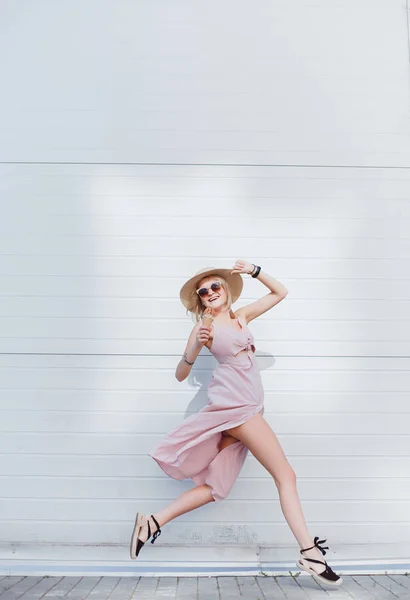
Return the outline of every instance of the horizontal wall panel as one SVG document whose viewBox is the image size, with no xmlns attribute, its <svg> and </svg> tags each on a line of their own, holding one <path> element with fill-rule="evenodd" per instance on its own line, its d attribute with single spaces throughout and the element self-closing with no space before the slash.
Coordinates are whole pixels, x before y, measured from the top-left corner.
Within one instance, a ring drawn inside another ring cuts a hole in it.
<svg viewBox="0 0 410 600">
<path fill-rule="evenodd" d="M 359 219 L 355 217 L 336 220 L 332 217 L 287 217 L 257 218 L 249 217 L 245 220 L 234 215 L 227 219 L 216 219 L 210 216 L 200 218 L 203 230 L 195 235 L 198 242 L 203 238 L 209 239 L 210 233 L 217 239 L 222 236 L 239 238 L 252 237 L 253 231 L 260 238 L 298 238 L 319 240 L 334 237 L 341 239 L 350 239 L 359 237 L 363 240 L 385 238 L 409 240 L 409 231 L 410 217 L 375 218 Z M 175 238 L 194 237 L 188 233 L 195 230 L 197 223 L 197 216 L 171 218 L 122 215 L 95 216 L 87 221 L 83 215 L 63 215 L 59 216 L 49 215 L 47 221 L 35 224 L 30 220 L 22 219 L 16 215 L 21 236 L 36 233 L 40 238 L 52 231 L 55 238 L 69 236 L 86 238 L 95 236 L 130 237 L 138 233 L 141 241 L 145 238 Z M 0 223 L 0 234 L 8 234 L 12 220 Z M 67 275 L 76 275 L 76 271 L 70 270 L 74 265 L 68 265 Z M 235 235 L 227 235 L 227 228 L 234 231 Z M 99 276 L 98 272 L 88 272 L 89 276 Z M 83 271 L 88 266 L 79 265 Z"/>
<path fill-rule="evenodd" d="M 137 355 L 142 351 L 147 355 L 162 357 L 163 354 L 174 357 L 174 368 L 182 356 L 188 337 L 193 325 L 191 325 L 184 339 L 163 341 L 158 353 L 158 339 L 146 340 L 87 339 L 80 342 L 75 339 L 26 338 L 23 347 L 21 338 L 0 338 L 0 353 L 21 354 L 42 354 L 49 355 L 54 354 L 67 355 L 80 353 L 98 355 L 106 354 Z M 271 340 L 266 348 L 257 339 L 256 344 L 256 359 L 259 360 L 259 353 L 263 352 L 261 358 L 272 353 L 276 356 L 308 356 L 315 357 L 320 356 L 339 357 L 353 355 L 359 358 L 370 356 L 395 357 L 400 360 L 409 356 L 409 341 L 386 342 L 383 340 L 346 342 L 334 340 L 324 341 L 308 340 L 304 341 L 296 340 L 283 341 Z"/>
<path fill-rule="evenodd" d="M 182 355 L 194 324 L 188 317 L 184 322 L 184 333 L 179 325 L 172 320 L 166 327 L 163 323 L 152 321 L 153 329 L 149 329 L 149 322 L 132 323 L 123 318 L 117 327 L 107 319 L 104 323 L 104 332 L 93 319 L 87 320 L 82 328 L 80 319 L 74 321 L 75 327 L 67 320 L 64 327 L 64 318 L 59 320 L 60 331 L 52 329 L 54 319 L 42 320 L 42 324 L 34 319 L 8 318 L 3 321 L 5 331 L 0 343 L 0 352 L 4 353 L 91 354 L 101 355 L 113 353 L 123 355 L 137 355 L 144 353 L 154 356 L 169 355 L 175 357 L 174 364 L 175 369 Z M 376 326 L 378 321 L 357 323 L 353 321 L 346 327 L 346 323 L 330 321 L 299 323 L 290 321 L 283 323 L 279 317 L 271 326 L 268 322 L 263 328 L 262 320 L 256 324 L 250 323 L 250 328 L 255 336 L 256 357 L 285 355 L 306 356 L 357 356 L 408 357 L 410 353 L 408 321 L 385 324 L 386 340 Z M 201 357 L 210 356 L 207 348 L 201 350 Z M 173 331 L 177 332 L 177 338 L 171 336 Z M 258 330 L 264 332 L 257 338 Z M 160 339 L 161 331 L 165 337 Z M 379 326 L 383 332 L 383 323 Z"/>
<path fill-rule="evenodd" d="M 175 558 L 175 545 L 207 545 L 217 546 L 219 551 L 219 546 L 232 545 L 233 560 L 237 559 L 236 546 L 258 544 L 266 546 L 271 538 L 275 535 L 275 545 L 284 544 L 291 546 L 293 560 L 298 554 L 298 545 L 293 541 L 286 522 L 275 523 L 268 527 L 265 522 L 247 522 L 227 520 L 207 522 L 197 514 L 197 521 L 171 522 L 164 526 L 160 544 L 156 543 L 152 550 L 150 546 L 142 561 L 161 560 L 161 551 L 172 561 L 172 554 L 163 551 L 172 544 L 173 555 Z M 118 520 L 118 513 L 121 509 L 117 507 L 117 511 L 108 522 L 94 521 L 79 521 L 73 522 L 59 520 L 57 525 L 51 520 L 38 522 L 25 520 L 6 522 L 0 520 L 0 541 L 10 540 L 15 534 L 21 541 L 42 544 L 61 543 L 62 537 L 67 544 L 93 545 L 124 544 L 122 559 L 129 558 L 129 537 L 135 518 L 135 509 L 131 517 Z M 410 527 L 402 522 L 392 523 L 331 523 L 321 520 L 312 524 L 313 531 L 326 531 L 326 539 L 335 541 L 331 547 L 333 553 L 342 534 L 348 545 L 355 545 L 354 539 L 360 535 L 361 544 L 377 544 L 381 533 L 385 544 L 397 543 L 396 552 L 404 550 L 402 555 L 395 554 L 397 559 L 408 559 L 405 552 L 410 533 Z M 153 511 L 160 509 L 161 504 L 152 502 L 144 504 Z M 367 557 L 362 546 L 358 559 Z M 343 550 L 341 546 L 336 558 L 340 558 Z M 281 561 L 286 559 L 283 552 Z"/>
<path fill-rule="evenodd" d="M 140 344 L 145 340 L 158 339 L 162 330 L 170 339 L 175 339 L 183 324 L 188 323 L 187 338 L 183 340 L 183 349 L 193 327 L 194 323 L 186 319 L 162 321 L 150 320 L 142 317 L 131 319 L 107 317 L 103 318 L 90 317 L 85 320 L 60 317 L 51 318 L 7 317 L 0 323 L 4 338 L 22 338 L 26 335 L 32 338 L 49 338 L 51 343 L 55 338 L 57 346 L 59 338 L 72 338 L 77 340 L 79 350 L 83 339 L 101 337 L 102 343 L 107 339 L 124 339 L 124 343 L 131 339 L 138 340 Z M 381 323 L 379 328 L 375 328 L 372 319 L 364 322 L 344 320 L 300 321 L 296 319 L 283 322 L 278 317 L 274 319 L 272 314 L 270 319 L 265 318 L 248 324 L 256 336 L 259 331 L 265 331 L 264 335 L 258 335 L 260 346 L 272 338 L 281 339 L 300 339 L 310 340 L 318 344 L 322 341 L 329 342 L 337 339 L 343 342 L 359 342 L 364 338 L 370 342 L 377 341 L 382 337 L 385 342 L 406 342 L 410 336 L 410 320 Z M 410 282 L 403 282 L 402 289 L 403 297 L 410 286 Z M 262 291 L 261 296 L 268 294 L 266 289 Z M 375 291 L 379 284 L 374 283 Z M 368 286 L 370 294 L 372 286 Z M 342 286 L 340 283 L 340 294 Z"/>
<path fill-rule="evenodd" d="M 110 520 L 119 524 L 125 520 L 132 520 L 135 509 L 135 500 L 127 500 L 119 499 L 111 500 L 89 499 L 17 499 L 2 499 L 0 503 L 1 521 L 21 521 L 29 511 L 33 521 L 48 521 L 52 520 L 58 523 L 73 521 L 92 523 Z M 408 504 L 407 500 L 397 501 L 346 501 L 310 501 L 305 500 L 305 508 L 306 516 L 313 522 L 339 520 L 362 523 L 388 520 L 394 523 L 401 523 L 407 519 Z M 277 523 L 282 523 L 283 517 L 279 501 L 275 497 L 275 501 L 259 502 L 255 505 L 248 502 L 236 502 L 235 508 L 241 515 L 241 519 L 245 524 L 252 521 L 256 524 L 264 523 L 273 527 Z M 229 523 L 232 518 L 232 506 L 227 503 L 221 503 L 221 509 L 216 513 L 209 511 L 204 515 L 203 520 L 220 523 Z M 181 524 L 191 521 L 196 521 L 197 516 L 185 514 L 181 520 Z M 254 515 L 256 505 L 258 515 Z"/>
<path fill-rule="evenodd" d="M 266 258 L 269 251 L 272 255 L 285 256 L 292 260 L 298 259 L 301 254 L 313 258 L 322 257 L 339 258 L 343 253 L 348 260 L 357 257 L 362 259 L 373 258 L 401 258 L 408 259 L 410 255 L 410 239 L 406 238 L 391 240 L 387 238 L 369 240 L 358 238 L 352 247 L 352 239 L 347 238 L 338 240 L 333 237 L 332 232 L 323 239 L 311 239 L 301 238 L 297 241 L 283 238 L 272 239 L 273 235 L 262 238 L 258 238 L 258 227 L 254 228 L 253 234 L 245 237 L 229 239 L 229 246 L 219 238 L 212 237 L 208 226 L 199 237 L 193 229 L 183 238 L 167 238 L 168 256 L 184 257 L 187 245 L 193 248 L 193 255 L 203 256 L 205 248 L 209 249 L 207 263 L 217 266 L 214 261 L 220 262 L 221 257 L 227 256 L 228 265 L 230 256 L 239 257 L 243 254 L 244 243 L 250 238 L 255 255 Z M 79 233 L 63 237 L 49 233 L 44 236 L 30 234 L 24 235 L 25 247 L 31 247 L 33 252 L 41 255 L 53 252 L 83 256 L 98 253 L 144 256 L 161 256 L 161 236 L 146 238 L 135 234 L 128 236 L 114 236 L 110 239 L 104 235 L 86 236 Z M 22 252 L 21 238 L 8 234 L 3 234 L 0 249 L 2 254 Z M 52 293 L 51 282 L 41 281 L 36 282 L 35 277 L 27 275 L 27 283 L 31 283 L 31 291 L 33 295 L 39 295 L 41 291 Z M 85 281 L 80 289 L 79 282 L 72 290 L 73 295 L 95 295 L 95 287 Z M 63 286 L 60 291 L 54 290 L 57 296 L 69 294 L 68 282 L 65 277 L 57 274 L 53 278 Z M 17 278 L 15 282 L 8 281 L 12 287 L 10 291 L 22 293 L 24 281 Z M 126 293 L 130 284 L 119 279 L 119 292 Z M 101 293 L 113 292 L 112 284 L 102 282 Z M 151 288 L 145 289 L 134 285 L 132 289 L 145 295 L 153 292 Z M 130 275 L 139 276 L 136 268 Z M 166 271 L 163 279 L 168 279 Z"/>
<path fill-rule="evenodd" d="M 0 455 L 0 475 L 14 475 L 35 474 L 39 476 L 58 477 L 64 472 L 64 476 L 113 477 L 145 477 L 164 474 L 158 465 L 153 465 L 152 458 L 144 456 L 132 456 L 126 459 L 121 456 L 102 454 L 97 456 L 91 455 L 78 456 L 67 453 L 66 455 L 14 455 L 12 460 L 6 455 Z M 356 457 L 346 456 L 309 456 L 297 455 L 290 460 L 293 467 L 301 477 L 317 477 L 321 478 L 334 477 L 335 468 L 339 477 L 386 477 L 391 478 L 408 476 L 410 465 L 410 456 L 360 456 Z M 242 469 L 241 476 L 249 477 L 253 476 L 260 477 L 267 474 L 265 468 L 253 457 L 249 457 Z"/>
<path fill-rule="evenodd" d="M 170 322 L 178 322 L 181 330 L 177 338 L 186 341 L 195 321 L 181 316 L 181 302 L 173 298 L 150 298 L 149 304 L 144 297 L 84 297 L 80 298 L 59 296 L 36 296 L 25 294 L 22 296 L 13 296 L 12 303 L 7 295 L 0 296 L 0 310 L 4 321 L 19 317 L 81 319 L 128 319 L 131 324 L 136 320 L 140 325 L 141 321 L 138 315 L 144 311 L 151 324 L 166 324 L 165 335 Z M 271 318 L 269 311 L 250 323 L 252 330 L 261 328 L 262 335 L 266 327 L 260 328 L 258 324 L 263 321 L 271 326 L 277 326 L 297 318 L 298 322 L 311 321 L 361 322 L 376 321 L 380 323 L 402 322 L 408 320 L 408 299 L 389 298 L 386 303 L 386 298 L 362 298 L 346 297 L 335 299 L 312 297 L 302 297 L 306 290 L 301 289 L 299 296 L 287 294 L 286 300 L 275 307 L 275 317 Z M 259 297 L 260 288 L 253 288 L 254 296 L 249 296 L 249 290 L 243 292 L 235 310 L 254 301 Z M 393 263 L 396 269 L 403 268 L 401 275 L 405 275 L 406 261 L 397 261 Z M 355 268 L 359 276 L 362 270 Z M 186 332 L 186 338 L 180 337 Z"/>
<path fill-rule="evenodd" d="M 2 485 L 2 498 L 32 498 L 87 499 L 91 498 L 116 500 L 114 499 L 141 501 L 145 503 L 159 502 L 170 502 L 178 495 L 193 487 L 191 480 L 174 480 L 160 475 L 143 477 L 93 476 L 69 476 L 62 474 L 56 477 L 46 476 L 22 475 L 0 476 L 0 483 L 7 481 L 7 485 Z M 319 475 L 315 477 L 303 474 L 297 474 L 298 489 L 301 500 L 316 502 L 318 485 L 322 486 L 320 501 L 340 501 L 344 499 L 350 501 L 408 501 L 409 497 L 408 487 L 410 476 L 389 477 L 391 476 L 360 477 L 353 472 L 347 476 L 335 474 L 327 478 L 328 485 L 323 485 L 323 478 Z M 264 473 L 257 477 L 248 472 L 248 475 L 239 477 L 225 502 L 229 504 L 251 501 L 253 506 L 261 501 L 275 503 L 278 499 L 278 491 L 271 478 Z M 220 505 L 213 508 L 216 513 Z M 251 455 L 248 461 L 253 462 Z"/>
<path fill-rule="evenodd" d="M 182 418 L 190 413 L 200 410 L 207 402 L 207 391 L 199 388 L 194 397 L 192 388 L 183 382 L 179 391 L 161 391 L 115 390 L 95 389 L 91 390 L 77 389 L 66 390 L 53 388 L 49 389 L 39 388 L 35 390 L 24 388 L 8 389 L 0 410 L 31 411 L 74 412 L 88 414 L 112 413 L 123 414 L 143 412 L 147 414 L 158 413 L 176 414 Z M 273 391 L 265 389 L 265 403 L 267 411 L 273 415 L 297 412 L 303 412 L 308 407 L 310 413 L 332 413 L 336 411 L 342 411 L 347 414 L 362 414 L 370 411 L 374 414 L 390 413 L 394 411 L 406 414 L 410 412 L 408 401 L 408 391 L 397 391 L 392 395 L 391 390 L 358 392 L 358 391 L 315 390 Z M 98 436 L 99 431 L 89 432 Z M 264 384 L 266 379 L 262 372 Z"/>
<path fill-rule="evenodd" d="M 146 454 L 159 440 L 162 434 L 141 434 L 137 432 L 106 433 L 86 432 L 79 433 L 43 432 L 2 432 L 0 439 L 0 455 L 42 455 L 48 454 L 57 455 L 69 454 L 78 456 L 107 454 L 128 457 L 133 457 Z M 276 420 L 271 411 L 264 410 L 264 417 L 272 423 L 287 456 L 303 455 L 301 448 L 305 448 L 303 454 L 311 456 L 322 456 L 325 443 L 327 456 L 372 456 L 376 459 L 380 456 L 410 456 L 410 433 L 399 434 L 386 432 L 371 434 L 343 432 L 339 433 L 313 433 L 303 434 L 278 432 Z"/>
<path fill-rule="evenodd" d="M 0 271 L 3 277 L 24 277 L 35 272 L 42 277 L 59 276 L 63 271 L 67 277 L 117 278 L 134 277 L 139 289 L 139 295 L 135 297 L 114 295 L 107 297 L 82 296 L 81 300 L 74 304 L 73 294 L 67 294 L 72 303 L 66 302 L 66 297 L 60 294 L 52 296 L 53 303 L 49 309 L 53 311 L 50 316 L 72 316 L 75 307 L 79 316 L 102 316 L 108 309 L 116 311 L 119 317 L 126 308 L 128 315 L 136 316 L 140 307 L 146 305 L 145 298 L 141 295 L 145 287 L 140 285 L 140 280 L 159 277 L 164 259 L 158 257 L 147 259 L 139 257 L 125 256 L 89 256 L 86 264 L 80 256 L 59 255 L 17 254 L 12 257 L 4 253 L 0 258 Z M 296 260 L 290 261 L 283 256 L 274 260 L 263 256 L 265 268 L 280 270 L 286 261 L 287 277 L 297 285 L 297 278 L 314 281 L 315 285 L 326 276 L 334 280 L 339 279 L 356 281 L 386 278 L 385 282 L 391 285 L 392 292 L 396 281 L 407 282 L 407 274 L 410 268 L 410 258 L 385 259 L 381 257 L 376 260 L 368 258 L 309 258 L 300 257 Z M 41 311 L 45 312 L 43 296 L 28 295 L 15 297 L 12 316 L 18 315 L 23 308 L 26 314 L 41 316 Z M 349 311 L 360 310 L 360 305 L 369 299 L 348 297 L 342 300 L 330 298 L 320 298 L 322 310 L 329 311 L 334 307 L 346 310 L 340 316 L 349 317 Z M 167 310 L 179 315 L 180 307 L 173 298 L 152 297 L 150 312 L 155 315 L 167 302 Z M 315 300 L 307 296 L 302 304 L 300 300 L 303 290 L 295 297 L 288 296 L 287 303 L 297 303 L 299 313 L 315 310 Z M 178 269 L 178 256 L 167 260 L 167 281 L 172 287 L 180 276 Z M 254 285 L 241 295 L 241 302 L 249 301 L 259 289 Z M 400 302 L 397 296 L 398 288 L 394 288 L 396 298 L 390 298 L 390 306 L 393 302 L 396 309 L 400 311 Z M 4 295 L 0 297 L 0 306 L 4 306 L 4 312 L 8 307 L 5 300 L 7 291 L 4 287 Z M 366 311 L 376 311 L 377 308 L 367 302 Z M 380 298 L 372 297 L 373 303 L 380 303 Z M 194 269 L 195 259 L 187 260 L 187 266 L 191 261 Z M 234 261 L 233 257 L 226 256 L 225 261 Z M 304 278 L 298 276 L 302 267 Z M 397 320 L 397 315 L 391 315 L 391 320 Z M 134 268 L 138 268 L 138 273 L 134 275 Z M 410 224 L 410 217 L 407 222 L 403 217 L 404 222 Z M 96 313 L 90 313 L 91 307 Z M 283 306 L 282 311 L 288 310 Z"/>
<path fill-rule="evenodd" d="M 185 217 L 198 215 L 197 204 L 191 200 L 198 198 L 211 210 L 224 218 L 241 215 L 249 217 L 263 216 L 256 209 L 263 209 L 269 217 L 295 216 L 348 218 L 361 217 L 377 218 L 393 216 L 399 211 L 408 216 L 408 186 L 410 179 L 410 170 L 397 165 L 393 168 L 350 168 L 344 164 L 331 167 L 286 166 L 223 165 L 103 164 L 13 164 L 0 164 L 0 190 L 7 193 L 13 201 L 10 211 L 11 219 L 16 213 L 16 209 L 28 196 L 36 199 L 35 205 L 24 203 L 25 211 L 21 218 L 31 214 L 35 216 L 43 211 L 50 216 L 75 213 L 100 216 L 107 214 L 117 217 L 125 213 L 153 217 L 181 216 Z M 153 212 L 151 202 L 155 202 L 161 212 Z M 201 216 L 208 217 L 203 209 Z M 209 248 L 203 256 L 209 256 Z"/>
<path fill-rule="evenodd" d="M 69 391 L 97 391 L 110 392 L 115 403 L 115 394 L 136 393 L 135 411 L 144 409 L 144 392 L 162 392 L 168 394 L 169 400 L 164 400 L 164 409 L 172 399 L 172 395 L 191 389 L 193 396 L 195 392 L 202 392 L 202 397 L 197 401 L 207 402 L 207 389 L 217 364 L 213 357 L 201 357 L 198 361 L 198 365 L 182 383 L 175 378 L 175 370 L 182 352 L 171 362 L 168 356 L 169 366 L 154 367 L 154 360 L 145 368 L 139 365 L 139 357 L 133 357 L 132 364 L 112 368 L 103 363 L 98 367 L 88 364 L 86 359 L 82 366 L 61 366 L 44 366 L 44 356 L 42 359 L 43 367 L 32 364 L 29 368 L 17 359 L 14 366 L 3 367 L 2 380 L 2 388 L 14 390 L 51 390 L 58 391 L 62 400 Z M 261 374 L 266 392 L 296 392 L 308 394 L 314 392 L 327 392 L 331 402 L 331 394 L 342 392 L 360 393 L 377 392 L 409 392 L 410 378 L 407 358 L 391 359 L 390 367 L 383 368 L 383 360 L 373 359 L 372 368 L 361 365 L 361 358 L 357 357 L 355 370 L 353 363 L 349 366 L 337 365 L 339 358 L 328 359 L 326 365 L 320 365 L 321 358 L 304 363 L 300 359 L 298 367 L 290 368 L 284 363 L 276 364 L 275 356 L 256 356 L 256 362 Z M 98 402 L 98 396 L 94 393 L 92 397 L 93 402 Z M 59 405 L 54 408 L 60 410 L 65 407 Z M 298 377 L 295 381 L 295 371 L 298 371 Z M 155 371 L 155 381 L 151 378 Z M 96 407 L 103 409 L 102 404 Z M 194 410 L 193 406 L 187 410 Z"/>
<path fill-rule="evenodd" d="M 35 432 L 60 431 L 88 432 L 93 431 L 97 428 L 101 432 L 133 432 L 144 435 L 155 433 L 163 435 L 177 427 L 183 420 L 183 416 L 165 412 L 160 421 L 157 414 L 138 413 L 118 415 L 113 411 L 109 413 L 84 413 L 81 417 L 75 412 L 26 411 L 22 412 L 4 410 L 1 414 L 2 423 L 1 427 L 7 431 Z M 319 422 L 317 414 L 310 414 L 308 409 L 301 413 L 296 413 L 289 412 L 283 415 L 267 415 L 272 426 L 279 434 L 292 432 L 297 434 L 320 433 L 324 428 L 328 433 L 337 434 L 342 434 L 346 432 L 358 434 L 382 434 L 386 432 L 390 434 L 409 435 L 410 413 L 404 415 L 380 413 L 374 415 L 370 413 L 348 414 L 335 411 L 323 414 Z"/>
</svg>

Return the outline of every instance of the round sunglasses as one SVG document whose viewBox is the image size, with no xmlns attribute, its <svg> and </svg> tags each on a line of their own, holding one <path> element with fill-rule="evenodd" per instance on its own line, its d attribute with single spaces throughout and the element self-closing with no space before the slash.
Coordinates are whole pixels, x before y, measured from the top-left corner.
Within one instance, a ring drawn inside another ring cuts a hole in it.
<svg viewBox="0 0 410 600">
<path fill-rule="evenodd" d="M 203 287 L 198 290 L 196 290 L 196 292 L 200 297 L 204 297 L 208 294 L 208 290 L 210 289 L 215 292 L 219 290 L 222 286 L 221 282 L 217 281 L 211 284 L 210 288 Z"/>
</svg>

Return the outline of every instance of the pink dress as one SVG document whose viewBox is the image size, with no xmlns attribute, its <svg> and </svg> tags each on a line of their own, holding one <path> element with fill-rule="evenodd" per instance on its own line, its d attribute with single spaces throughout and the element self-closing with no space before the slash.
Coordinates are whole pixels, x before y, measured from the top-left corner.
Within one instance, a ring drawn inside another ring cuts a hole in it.
<svg viewBox="0 0 410 600">
<path fill-rule="evenodd" d="M 164 472 L 173 478 L 180 480 L 191 478 L 196 485 L 209 484 L 214 500 L 217 502 L 227 497 L 239 474 L 248 453 L 248 448 L 239 440 L 227 446 L 220 451 L 218 447 L 222 437 L 222 431 L 242 424 L 264 409 L 264 392 L 259 368 L 254 359 L 255 350 L 253 334 L 241 317 L 236 317 L 242 329 L 234 329 L 233 326 L 222 324 L 215 319 L 213 323 L 213 338 L 210 351 L 219 363 L 213 373 L 212 379 L 208 386 L 208 403 L 198 412 L 188 417 L 165 437 L 155 448 L 148 453 L 158 464 Z M 246 352 L 238 353 L 246 348 Z"/>
</svg>

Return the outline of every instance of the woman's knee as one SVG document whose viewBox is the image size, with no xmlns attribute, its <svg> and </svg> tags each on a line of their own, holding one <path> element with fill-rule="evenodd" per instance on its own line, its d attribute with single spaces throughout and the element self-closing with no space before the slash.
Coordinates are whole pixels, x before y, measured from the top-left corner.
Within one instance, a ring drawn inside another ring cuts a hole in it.
<svg viewBox="0 0 410 600">
<path fill-rule="evenodd" d="M 282 468 L 278 474 L 274 476 L 275 481 L 278 486 L 283 485 L 292 485 L 296 486 L 297 479 L 296 474 L 294 470 L 289 463 L 283 468 Z"/>
</svg>

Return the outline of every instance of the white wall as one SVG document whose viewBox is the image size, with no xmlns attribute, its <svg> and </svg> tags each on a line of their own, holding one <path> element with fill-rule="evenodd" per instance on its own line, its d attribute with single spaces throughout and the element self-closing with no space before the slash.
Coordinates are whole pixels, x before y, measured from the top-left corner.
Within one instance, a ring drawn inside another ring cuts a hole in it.
<svg viewBox="0 0 410 600">
<path fill-rule="evenodd" d="M 265 391 L 265 414 L 298 475 L 298 488 L 310 532 L 328 540 L 327 560 L 339 572 L 409 569 L 409 340 L 409 220 L 410 216 L 409 61 L 405 0 L 341 0 L 237 2 L 89 2 L 1 3 L 0 56 L 9 56 L 0 63 L 0 189 L 1 193 L 0 248 L 0 568 L 2 573 L 148 573 L 261 568 L 266 572 L 295 570 L 298 546 L 284 518 L 273 481 L 251 454 L 227 501 L 200 508 L 164 526 L 162 536 L 133 563 L 127 553 L 136 509 L 152 514 L 194 484 L 169 479 L 146 453 L 165 433 L 206 402 L 206 390 L 215 362 L 205 347 L 189 379 L 179 384 L 173 375 L 192 325 L 179 300 L 179 290 L 186 278 L 205 265 L 231 266 L 238 257 L 251 260 L 284 283 L 290 292 L 285 301 L 252 323 Z M 260 282 L 247 277 L 238 308 L 268 292 Z"/>
</svg>

